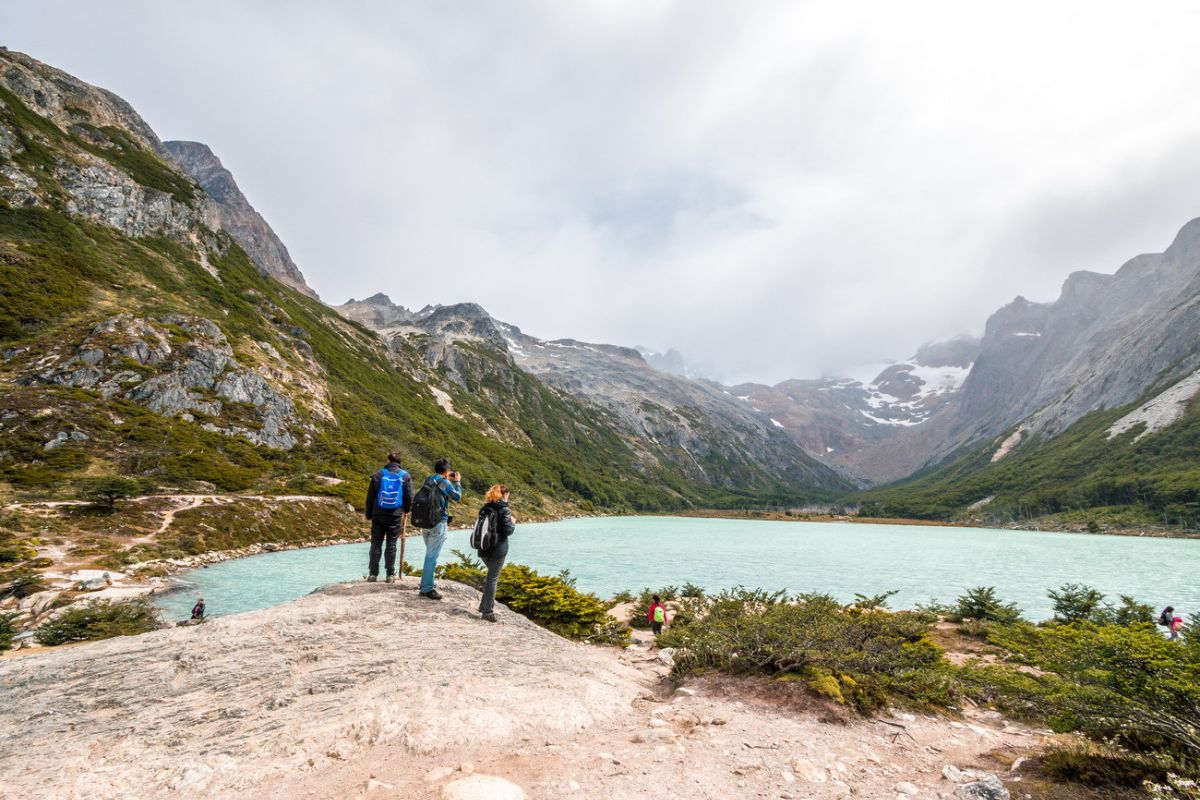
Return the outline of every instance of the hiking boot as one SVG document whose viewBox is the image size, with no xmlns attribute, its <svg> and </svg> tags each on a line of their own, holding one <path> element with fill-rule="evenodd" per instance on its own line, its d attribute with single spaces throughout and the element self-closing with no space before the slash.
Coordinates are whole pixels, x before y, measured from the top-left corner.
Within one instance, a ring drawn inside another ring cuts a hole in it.
<svg viewBox="0 0 1200 800">
<path fill-rule="evenodd" d="M 397 579 L 395 575 L 389 574 L 386 578 L 386 583 L 390 584 L 394 584 Z"/>
<path fill-rule="evenodd" d="M 376 582 L 377 580 L 377 576 L 375 575 L 370 575 L 366 577 L 366 581 L 369 582 Z"/>
<path fill-rule="evenodd" d="M 484 613 L 480 616 L 482 620 L 494 623 L 499 621 L 494 613 L 488 612 L 490 613 Z"/>
<path fill-rule="evenodd" d="M 421 590 L 419 593 L 420 596 L 433 600 L 441 600 L 442 596 L 436 589 L 432 589 L 427 592 Z"/>
</svg>

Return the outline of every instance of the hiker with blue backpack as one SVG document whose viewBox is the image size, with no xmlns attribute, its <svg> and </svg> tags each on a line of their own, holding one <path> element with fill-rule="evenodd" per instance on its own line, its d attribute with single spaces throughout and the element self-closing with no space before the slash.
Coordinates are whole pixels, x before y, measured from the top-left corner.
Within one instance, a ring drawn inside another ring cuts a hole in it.
<svg viewBox="0 0 1200 800">
<path fill-rule="evenodd" d="M 373 582 L 378 580 L 381 552 L 383 556 L 387 583 L 395 583 L 397 574 L 396 555 L 397 541 L 404 533 L 404 515 L 411 510 L 414 498 L 410 474 L 401 467 L 399 454 L 394 452 L 388 455 L 387 464 L 373 475 L 367 492 L 365 514 L 372 523 L 368 581 Z"/>
<path fill-rule="evenodd" d="M 441 600 L 442 596 L 434 586 L 437 562 L 446 538 L 449 524 L 452 518 L 448 512 L 449 501 L 461 501 L 461 477 L 458 472 L 450 470 L 450 462 L 440 458 L 434 465 L 434 474 L 428 477 L 413 499 L 411 510 L 413 524 L 422 530 L 426 551 L 419 590 L 420 596 L 435 600 Z"/>
</svg>

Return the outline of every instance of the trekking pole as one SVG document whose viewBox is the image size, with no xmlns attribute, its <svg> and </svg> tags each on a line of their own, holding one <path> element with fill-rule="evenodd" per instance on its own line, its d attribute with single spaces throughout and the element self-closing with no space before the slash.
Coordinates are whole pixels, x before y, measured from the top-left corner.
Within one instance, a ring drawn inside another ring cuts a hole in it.
<svg viewBox="0 0 1200 800">
<path fill-rule="evenodd" d="M 402 584 L 404 575 L 405 563 L 405 548 L 407 520 L 406 516 L 402 513 L 401 517 L 399 565 L 397 571 L 397 580 L 398 584 Z"/>
</svg>

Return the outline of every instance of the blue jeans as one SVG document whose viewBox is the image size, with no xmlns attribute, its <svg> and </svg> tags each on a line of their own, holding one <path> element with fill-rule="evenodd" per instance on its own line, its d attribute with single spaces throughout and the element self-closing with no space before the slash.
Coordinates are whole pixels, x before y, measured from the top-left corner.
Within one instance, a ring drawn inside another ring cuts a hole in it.
<svg viewBox="0 0 1200 800">
<path fill-rule="evenodd" d="M 420 592 L 428 592 L 434 589 L 435 572 L 439 556 L 447 535 L 448 527 L 448 522 L 444 520 L 432 529 L 423 531 L 422 535 L 426 549 L 420 585 Z"/>
</svg>

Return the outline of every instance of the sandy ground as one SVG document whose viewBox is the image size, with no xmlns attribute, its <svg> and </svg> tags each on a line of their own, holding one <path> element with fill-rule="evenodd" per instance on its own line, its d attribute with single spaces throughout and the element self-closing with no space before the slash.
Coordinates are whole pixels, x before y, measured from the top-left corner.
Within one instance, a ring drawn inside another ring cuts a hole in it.
<svg viewBox="0 0 1200 800">
<path fill-rule="evenodd" d="M 503 609 L 495 625 L 477 618 L 478 592 L 448 584 L 443 603 L 420 599 L 410 585 L 346 584 L 327 587 L 292 604 L 180 628 L 0 661 L 0 797 L 85 798 L 448 798 L 721 798 L 950 797 L 969 777 L 954 770 L 988 767 L 992 751 L 1030 752 L 1042 744 L 1042 734 L 978 709 L 959 719 L 896 712 L 880 721 L 855 718 L 793 685 L 706 677 L 676 689 L 646 633 L 628 650 L 570 643 Z M 1014 797 L 1022 797 L 1019 774 L 1004 774 Z"/>
</svg>

